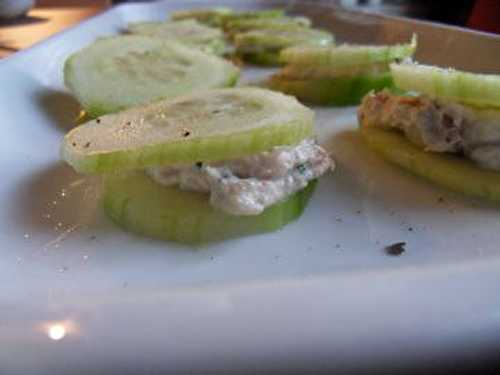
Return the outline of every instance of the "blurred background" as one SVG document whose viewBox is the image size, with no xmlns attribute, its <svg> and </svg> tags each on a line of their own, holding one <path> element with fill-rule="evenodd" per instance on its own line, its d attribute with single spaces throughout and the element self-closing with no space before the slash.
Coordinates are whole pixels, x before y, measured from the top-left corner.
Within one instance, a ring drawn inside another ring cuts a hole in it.
<svg viewBox="0 0 500 375">
<path fill-rule="evenodd" d="M 25 48 L 53 34 L 120 3 L 129 2 L 125 0 L 0 0 L 0 58 L 5 57 L 17 51 Z M 500 0 L 443 0 L 439 1 L 433 0 L 316 0 L 331 3 L 337 6 L 370 12 L 409 17 L 430 21 L 471 28 L 477 30 L 495 33 L 500 33 Z"/>
</svg>

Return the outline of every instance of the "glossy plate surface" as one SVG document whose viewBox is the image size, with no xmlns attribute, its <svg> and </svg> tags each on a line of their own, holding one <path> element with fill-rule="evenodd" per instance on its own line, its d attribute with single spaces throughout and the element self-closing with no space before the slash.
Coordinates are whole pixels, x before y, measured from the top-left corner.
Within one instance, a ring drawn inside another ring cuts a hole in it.
<svg viewBox="0 0 500 375">
<path fill-rule="evenodd" d="M 0 62 L 0 113 L 2 133 L 0 140 L 0 167 L 2 171 L 0 225 L 0 374 L 128 374 L 221 371 L 320 370 L 334 367 L 339 371 L 382 367 L 402 369 L 414 366 L 452 366 L 478 362 L 500 349 L 500 209 L 441 190 L 389 165 L 367 149 L 356 132 L 355 108 L 316 109 L 320 141 L 331 150 L 338 163 L 335 173 L 323 178 L 303 218 L 277 233 L 248 237 L 196 249 L 146 239 L 125 233 L 105 218 L 99 205 L 99 187 L 97 181 L 80 176 L 59 161 L 59 143 L 79 112 L 79 106 L 62 85 L 62 65 L 66 56 L 100 36 L 115 34 L 131 21 L 163 19 L 170 10 L 206 5 L 210 2 L 173 1 L 120 6 Z M 407 41 L 414 31 L 420 33 L 418 57 L 423 61 L 477 70 L 500 72 L 500 42 L 495 37 L 405 20 L 341 11 L 319 4 L 290 2 L 289 11 L 311 16 L 318 26 L 331 29 L 342 40 L 383 43 Z M 271 2 L 225 2 L 217 4 L 245 8 L 271 7 Z M 268 74 L 267 70 L 247 69 L 243 82 L 256 82 Z M 405 253 L 390 257 L 383 248 L 397 242 L 406 242 Z"/>
</svg>

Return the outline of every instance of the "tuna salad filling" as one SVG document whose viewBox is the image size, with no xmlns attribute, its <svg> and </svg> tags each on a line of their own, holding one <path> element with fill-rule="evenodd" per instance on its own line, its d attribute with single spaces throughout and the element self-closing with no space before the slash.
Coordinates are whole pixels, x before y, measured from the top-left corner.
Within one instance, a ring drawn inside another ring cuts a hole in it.
<svg viewBox="0 0 500 375">
<path fill-rule="evenodd" d="M 431 152 L 443 152 L 460 154 L 470 159 L 483 168 L 500 171 L 500 111 L 488 109 L 478 109 L 465 105 L 433 98 L 423 95 L 395 95 L 386 90 L 373 94 L 366 95 L 358 111 L 358 116 L 361 126 L 370 126 L 388 129 L 397 129 L 403 132 L 411 142 Z"/>
<path fill-rule="evenodd" d="M 205 163 L 199 162 L 193 165 L 154 167 L 146 169 L 149 176 L 158 183 L 168 186 L 175 185 L 184 190 L 210 193 L 210 202 L 212 206 L 229 214 L 236 215 L 257 215 L 262 213 L 267 207 L 284 200 L 296 192 L 305 188 L 310 181 L 319 177 L 329 170 L 334 168 L 334 163 L 327 152 L 312 139 L 307 139 L 296 145 L 290 146 L 278 146 L 269 151 L 228 161 L 212 163 Z"/>
</svg>

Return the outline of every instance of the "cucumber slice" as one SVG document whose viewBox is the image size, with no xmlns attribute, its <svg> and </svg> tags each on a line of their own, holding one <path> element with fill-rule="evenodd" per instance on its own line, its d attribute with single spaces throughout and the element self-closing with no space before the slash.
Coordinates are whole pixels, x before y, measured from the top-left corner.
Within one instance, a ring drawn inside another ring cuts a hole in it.
<svg viewBox="0 0 500 375">
<path fill-rule="evenodd" d="M 312 136 L 314 128 L 314 112 L 297 102 L 295 98 L 260 88 L 248 88 L 222 89 L 205 91 L 169 100 L 160 101 L 115 114 L 107 115 L 77 127 L 65 136 L 62 146 L 62 157 L 78 171 L 85 173 L 97 173 L 159 165 L 231 159 L 268 150 L 275 146 L 296 144 L 305 138 Z"/>
<path fill-rule="evenodd" d="M 286 29 L 299 27 L 304 28 L 310 28 L 311 22 L 307 17 L 292 17 L 282 16 L 284 17 L 270 18 L 257 18 L 230 20 L 226 22 L 224 26 L 226 31 L 231 35 L 252 30 L 265 29 Z"/>
<path fill-rule="evenodd" d="M 481 198 L 500 203 L 500 173 L 479 168 L 472 162 L 462 157 L 449 154 L 427 152 L 414 145 L 401 134 L 395 131 L 383 130 L 371 127 L 361 127 L 362 136 L 372 148 L 388 161 L 404 168 L 418 176 L 454 191 L 467 195 Z"/>
<path fill-rule="evenodd" d="M 445 69 L 431 66 L 415 64 L 391 64 L 391 70 L 397 87 L 406 90 L 414 91 L 426 94 L 430 96 L 452 100 L 478 106 L 485 106 L 500 107 L 500 75 L 475 74 L 451 69 Z"/>
<path fill-rule="evenodd" d="M 65 84 L 75 95 L 90 116 L 95 117 L 106 113 L 115 112 L 131 106 L 145 103 L 162 98 L 170 98 L 202 89 L 231 86 L 235 84 L 240 71 L 229 62 L 182 45 L 172 42 L 150 37 L 130 35 L 123 35 L 115 37 L 100 39 L 89 46 L 72 55 L 65 63 L 64 72 Z"/>
<path fill-rule="evenodd" d="M 205 52 L 221 55 L 225 52 L 225 45 L 223 33 L 220 29 L 206 26 L 192 19 L 168 22 L 143 22 L 133 23 L 128 25 L 127 31 L 132 34 L 163 38 L 168 40 L 172 40 L 201 50 Z"/>
<path fill-rule="evenodd" d="M 308 46 L 299 46 L 286 49 L 281 52 L 281 58 L 284 63 L 296 65 L 327 65 L 331 67 L 345 67 L 359 65 L 367 65 L 377 63 L 388 63 L 400 59 L 404 59 L 413 55 L 417 46 L 417 36 L 414 34 L 410 43 L 390 46 L 368 46 L 348 45 L 332 46 L 323 48 Z"/>
<path fill-rule="evenodd" d="M 251 20 L 262 19 L 266 19 L 279 18 L 284 16 L 284 10 L 280 9 L 264 9 L 266 10 L 247 11 L 239 12 L 235 12 L 228 14 L 224 15 L 223 20 L 224 27 L 228 23 L 240 20 L 246 20 L 253 19 Z"/>
<path fill-rule="evenodd" d="M 338 67 L 333 68 L 327 65 L 287 65 L 280 70 L 280 76 L 291 80 L 320 79 L 327 78 L 350 77 L 355 77 L 361 75 L 370 75 L 386 73 L 390 72 L 389 64 L 385 63 L 375 63 L 375 64 Z"/>
<path fill-rule="evenodd" d="M 341 77 L 320 79 L 302 80 L 294 80 L 285 78 L 278 74 L 271 77 L 268 83 L 268 87 L 274 90 L 282 92 L 296 97 L 301 101 L 308 103 L 319 105 L 346 106 L 359 104 L 364 95 L 373 90 L 377 91 L 392 86 L 392 78 L 389 72 L 385 73 L 370 75 L 361 75 L 353 77 Z"/>
<path fill-rule="evenodd" d="M 311 45 L 324 46 L 332 43 L 334 39 L 331 33 L 321 30 L 305 28 L 294 28 L 290 29 L 268 29 L 254 30 L 236 34 L 234 38 L 234 43 L 238 52 L 256 52 L 264 50 L 276 50 L 296 45 Z"/>
<path fill-rule="evenodd" d="M 225 17 L 233 13 L 231 9 L 224 7 L 215 7 L 217 8 L 205 9 L 194 9 L 188 10 L 178 11 L 171 13 L 171 20 L 179 20 L 194 19 L 202 23 L 213 26 L 221 26 Z"/>
<path fill-rule="evenodd" d="M 251 216 L 235 217 L 214 209 L 209 205 L 208 195 L 180 190 L 174 187 L 167 187 L 157 184 L 142 172 L 134 172 L 129 174 L 119 175 L 105 175 L 104 210 L 113 221 L 126 230 L 150 237 L 184 243 L 193 244 L 211 242 L 239 236 L 277 230 L 300 216 L 305 208 L 314 189 L 316 181 L 312 181 L 305 189 L 293 195 L 285 201 L 276 204 L 266 209 L 261 215 Z"/>
</svg>

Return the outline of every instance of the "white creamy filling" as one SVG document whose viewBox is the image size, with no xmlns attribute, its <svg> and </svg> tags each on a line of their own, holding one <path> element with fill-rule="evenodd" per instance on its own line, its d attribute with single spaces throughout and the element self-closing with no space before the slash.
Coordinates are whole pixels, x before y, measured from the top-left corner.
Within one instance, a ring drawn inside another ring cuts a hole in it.
<svg viewBox="0 0 500 375">
<path fill-rule="evenodd" d="M 284 200 L 296 192 L 305 188 L 310 181 L 319 177 L 329 169 L 334 169 L 334 163 L 326 151 L 318 145 L 311 139 L 307 139 L 296 145 L 276 147 L 269 151 L 237 159 L 221 162 L 205 164 L 200 162 L 193 165 L 183 166 L 150 167 L 146 171 L 152 179 L 161 184 L 169 186 L 176 185 L 183 190 L 209 193 L 211 205 L 229 214 L 236 215 L 257 215 L 263 212 L 265 208 Z"/>
</svg>

